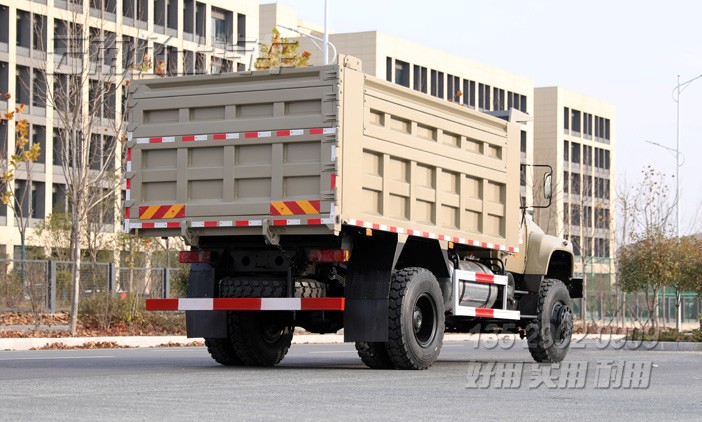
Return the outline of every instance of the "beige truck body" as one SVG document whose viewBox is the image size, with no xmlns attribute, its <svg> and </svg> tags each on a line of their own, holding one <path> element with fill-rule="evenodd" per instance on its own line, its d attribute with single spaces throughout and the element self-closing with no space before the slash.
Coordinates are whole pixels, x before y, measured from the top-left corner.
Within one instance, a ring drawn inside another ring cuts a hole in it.
<svg viewBox="0 0 702 422">
<path fill-rule="evenodd" d="M 271 238 L 294 234 L 339 234 L 345 224 L 510 252 L 518 251 L 520 225 L 519 200 L 519 133 L 512 123 L 363 74 L 357 58 L 341 56 L 339 65 L 136 81 L 130 88 L 130 116 L 126 179 L 125 230 L 148 236 L 183 236 L 194 245 L 199 237 L 265 234 Z"/>
</svg>

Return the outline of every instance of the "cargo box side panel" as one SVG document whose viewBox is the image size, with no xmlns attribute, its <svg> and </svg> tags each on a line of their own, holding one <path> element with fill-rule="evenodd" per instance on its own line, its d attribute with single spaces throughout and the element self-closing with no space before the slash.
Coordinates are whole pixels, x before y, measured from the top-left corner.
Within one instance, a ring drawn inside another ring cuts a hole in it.
<svg viewBox="0 0 702 422">
<path fill-rule="evenodd" d="M 495 118 L 391 84 L 373 77 L 364 76 L 362 110 L 349 110 L 345 102 L 344 119 L 355 113 L 364 113 L 351 118 L 361 122 L 355 127 L 344 126 L 344 137 L 342 203 L 342 218 L 349 223 L 470 244 L 477 244 L 502 250 L 517 246 L 519 221 L 519 145 L 514 128 L 508 130 L 509 124 Z"/>
<path fill-rule="evenodd" d="M 285 69 L 277 75 L 264 72 L 241 74 L 171 78 L 138 82 L 132 94 L 132 119 L 127 180 L 129 195 L 127 204 L 128 230 L 140 229 L 148 235 L 167 235 L 179 233 L 181 228 L 188 227 L 201 234 L 216 235 L 261 233 L 261 227 L 267 220 L 282 233 L 309 232 L 310 226 L 328 233 L 334 197 L 332 182 L 333 167 L 332 146 L 336 139 L 336 102 L 338 83 L 336 68 L 330 66 L 316 69 Z"/>
</svg>

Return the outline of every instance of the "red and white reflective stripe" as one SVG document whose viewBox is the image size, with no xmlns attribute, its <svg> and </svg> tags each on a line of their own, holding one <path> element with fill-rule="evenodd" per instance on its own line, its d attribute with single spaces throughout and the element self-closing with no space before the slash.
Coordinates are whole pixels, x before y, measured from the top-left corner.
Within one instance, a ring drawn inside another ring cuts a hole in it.
<svg viewBox="0 0 702 422">
<path fill-rule="evenodd" d="M 454 273 L 454 277 L 461 281 L 467 281 L 479 283 L 493 284 L 506 286 L 508 284 L 508 280 L 507 276 L 481 273 L 473 272 L 472 271 L 456 270 Z"/>
<path fill-rule="evenodd" d="M 270 131 L 260 131 L 256 132 L 248 132 L 244 133 L 244 137 L 247 139 L 254 138 L 268 138 L 272 136 L 272 132 Z"/>
<path fill-rule="evenodd" d="M 135 223 L 127 221 L 126 220 L 125 225 L 128 224 L 128 230 L 137 229 L 153 229 L 174 228 L 180 228 L 181 223 L 177 221 L 173 222 L 165 222 Z"/>
<path fill-rule="evenodd" d="M 127 172 L 131 172 L 132 164 L 132 148 L 127 148 L 126 155 L 126 170 Z"/>
<path fill-rule="evenodd" d="M 336 128 L 313 128 L 311 129 L 288 129 L 273 131 L 257 131 L 233 133 L 197 134 L 183 135 L 180 137 L 182 142 L 199 142 L 212 140 L 216 141 L 221 140 L 252 139 L 257 139 L 270 138 L 274 136 L 279 137 L 290 137 L 301 136 L 306 134 L 313 135 L 321 135 L 336 134 Z M 176 138 L 175 136 L 164 137 L 136 138 L 136 143 L 141 144 L 160 143 L 175 142 Z M 335 147 L 332 148 L 332 161 L 335 161 L 336 155 Z M 131 141 L 131 133 L 129 138 Z"/>
<path fill-rule="evenodd" d="M 175 137 L 173 136 L 169 136 L 165 137 L 159 137 L 137 138 L 135 143 L 139 144 L 143 144 L 164 143 L 170 143 L 175 142 Z"/>
<path fill-rule="evenodd" d="M 345 307 L 345 299 L 341 297 L 333 297 L 329 298 L 206 298 L 146 299 L 146 309 L 152 311 L 206 311 L 210 310 L 245 311 L 343 311 Z"/>
<path fill-rule="evenodd" d="M 190 224 L 192 228 L 205 228 L 228 227 L 258 227 L 262 226 L 262 220 L 241 220 L 233 221 L 194 221 Z M 330 225 L 334 224 L 334 220 L 333 215 L 325 218 L 295 219 L 283 219 L 273 220 L 272 223 L 275 226 L 318 225 Z M 125 223 L 125 231 L 133 229 L 141 229 L 178 228 L 182 225 L 179 221 L 171 222 L 163 222 L 135 223 L 128 220 Z"/>
<path fill-rule="evenodd" d="M 448 241 L 452 242 L 456 244 L 460 244 L 498 250 L 513 253 L 518 253 L 520 248 L 468 239 L 463 238 L 411 229 L 406 229 L 399 227 L 389 225 L 379 224 L 361 220 L 352 219 L 347 221 L 346 224 L 370 229 L 410 235 L 427 238 Z"/>
<path fill-rule="evenodd" d="M 208 139 L 208 135 L 185 135 L 187 136 L 182 136 L 182 140 L 183 142 L 202 141 L 207 141 Z"/>
<path fill-rule="evenodd" d="M 127 201 L 131 199 L 131 178 L 127 178 L 125 182 L 125 200 L 127 200 Z"/>
<path fill-rule="evenodd" d="M 262 226 L 262 220 L 240 220 L 236 221 L 226 220 L 224 221 L 193 221 L 190 226 L 194 228 L 217 227 L 247 227 Z"/>
<path fill-rule="evenodd" d="M 325 218 L 314 218 L 305 220 L 303 219 L 276 219 L 272 221 L 274 226 L 285 226 L 308 225 L 322 225 L 320 224 L 329 225 L 334 224 L 334 220 L 332 216 Z"/>
<path fill-rule="evenodd" d="M 466 307 L 462 306 L 455 310 L 454 311 L 454 315 L 459 316 L 465 316 L 483 318 L 501 319 L 520 320 L 520 312 L 518 311 L 486 308 Z"/>
</svg>

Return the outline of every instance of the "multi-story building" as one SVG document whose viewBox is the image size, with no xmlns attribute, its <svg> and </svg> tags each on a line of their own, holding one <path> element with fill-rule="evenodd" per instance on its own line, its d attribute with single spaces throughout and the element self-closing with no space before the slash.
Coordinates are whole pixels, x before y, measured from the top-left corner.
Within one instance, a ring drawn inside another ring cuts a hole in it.
<svg viewBox="0 0 702 422">
<path fill-rule="evenodd" d="M 259 3 L 255 0 L 241 0 L 234 2 L 222 0 L 0 0 L 0 111 L 13 110 L 20 104 L 26 105 L 23 117 L 29 121 L 31 143 L 40 143 L 42 154 L 32 170 L 32 185 L 27 187 L 26 176 L 18 172 L 16 184 L 18 194 L 28 189 L 31 194 L 26 196 L 31 203 L 31 226 L 35 225 L 53 212 L 64 211 L 66 206 L 65 183 L 56 141 L 57 118 L 46 93 L 52 86 L 47 81 L 55 83 L 63 78 L 62 69 L 66 55 L 66 40 L 72 27 L 73 35 L 85 40 L 85 49 L 70 52 L 72 59 L 89 60 L 96 65 L 99 61 L 117 75 L 137 66 L 142 72 L 170 75 L 225 72 L 249 69 L 258 49 Z M 104 110 L 98 113 L 93 135 L 99 138 L 93 145 L 107 145 L 116 142 L 112 121 L 122 119 L 125 85 L 117 85 L 108 94 Z M 0 254 L 12 256 L 20 242 L 13 207 L 1 206 L 0 211 Z M 0 126 L 0 155 L 7 157 L 14 152 L 15 126 L 5 121 Z M 112 212 L 108 212 L 103 220 L 105 230 L 115 232 L 119 229 L 117 205 Z M 84 85 L 84 99 L 87 104 L 96 89 L 103 89 L 92 82 Z M 149 58 L 150 66 L 143 64 L 145 55 Z M 8 102 L 4 96 L 8 91 L 12 94 Z M 116 170 L 121 159 L 118 155 L 115 160 Z M 28 239 L 31 245 L 32 235 L 30 227 Z M 99 54 L 98 49 L 110 50 Z"/>
<path fill-rule="evenodd" d="M 535 107 L 534 112 L 535 132 L 534 153 L 541 163 L 552 165 L 554 172 L 554 205 L 548 209 L 538 210 L 535 214 L 536 222 L 549 233 L 560 235 L 572 242 L 576 256 L 576 271 L 583 273 L 591 282 L 609 285 L 613 280 L 613 265 L 610 258 L 614 251 L 615 181 L 615 107 L 608 102 L 559 87 L 545 87 L 535 89 Z"/>
</svg>

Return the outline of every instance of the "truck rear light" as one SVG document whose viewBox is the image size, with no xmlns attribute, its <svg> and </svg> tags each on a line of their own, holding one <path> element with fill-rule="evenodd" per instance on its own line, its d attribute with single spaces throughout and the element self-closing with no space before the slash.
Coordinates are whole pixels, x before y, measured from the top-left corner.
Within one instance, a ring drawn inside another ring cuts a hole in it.
<svg viewBox="0 0 702 422">
<path fill-rule="evenodd" d="M 349 260 L 349 251 L 341 249 L 315 249 L 308 252 L 308 257 L 310 261 L 314 263 L 337 262 L 345 262 Z"/>
<path fill-rule="evenodd" d="M 179 263 L 206 263 L 210 262 L 211 258 L 211 251 L 180 251 L 179 254 Z"/>
</svg>

